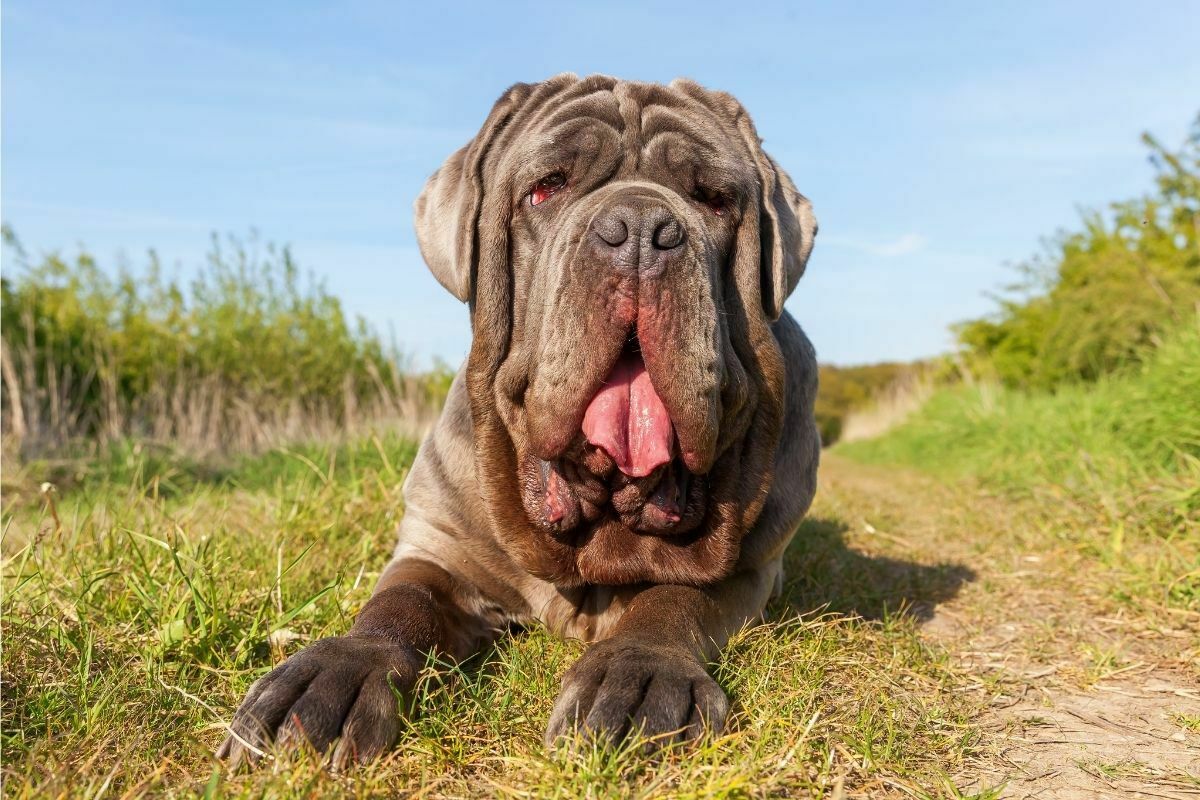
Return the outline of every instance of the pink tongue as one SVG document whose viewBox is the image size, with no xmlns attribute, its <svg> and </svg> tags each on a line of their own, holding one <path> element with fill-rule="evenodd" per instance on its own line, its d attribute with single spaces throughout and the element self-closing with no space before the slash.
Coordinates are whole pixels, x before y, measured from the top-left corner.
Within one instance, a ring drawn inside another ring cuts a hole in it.
<svg viewBox="0 0 1200 800">
<path fill-rule="evenodd" d="M 621 356 L 603 385 L 586 409 L 582 429 L 589 442 L 604 449 L 614 460 L 621 472 L 634 477 L 646 476 L 659 466 L 670 461 L 673 442 L 673 429 L 667 410 L 654 388 L 640 353 L 626 353 Z"/>
</svg>

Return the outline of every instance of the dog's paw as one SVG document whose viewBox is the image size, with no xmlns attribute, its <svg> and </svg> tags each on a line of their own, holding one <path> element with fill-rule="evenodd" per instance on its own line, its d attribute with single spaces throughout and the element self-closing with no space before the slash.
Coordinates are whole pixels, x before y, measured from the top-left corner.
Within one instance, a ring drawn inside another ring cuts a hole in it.
<svg viewBox="0 0 1200 800">
<path fill-rule="evenodd" d="M 699 661 L 686 652 L 622 640 L 618 637 L 593 645 L 566 674 L 547 729 L 546 743 L 550 745 L 577 730 L 589 737 L 615 743 L 630 735 L 639 734 L 646 738 L 648 749 L 699 737 L 705 730 L 722 731 L 728 710 L 728 701 L 724 693 Z"/>
<path fill-rule="evenodd" d="M 398 738 L 400 727 L 399 695 L 411 690 L 423 660 L 416 651 L 384 639 L 364 637 L 336 637 L 319 641 L 292 656 L 253 685 L 232 719 L 229 734 L 217 752 L 217 757 L 227 760 L 234 770 L 243 762 L 254 763 L 272 747 L 308 746 L 320 753 L 326 753 L 335 740 L 339 740 L 330 758 L 334 768 L 373 760 L 391 748 Z"/>
</svg>

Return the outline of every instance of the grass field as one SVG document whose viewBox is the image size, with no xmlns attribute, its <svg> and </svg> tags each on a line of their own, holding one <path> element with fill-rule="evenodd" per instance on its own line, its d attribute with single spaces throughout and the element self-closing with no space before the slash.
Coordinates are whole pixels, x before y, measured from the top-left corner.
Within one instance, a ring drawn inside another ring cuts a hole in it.
<svg viewBox="0 0 1200 800">
<path fill-rule="evenodd" d="M 256 770 L 232 773 L 212 755 L 251 682 L 307 644 L 346 631 L 390 556 L 416 436 L 436 415 L 454 373 L 442 365 L 424 375 L 294 261 L 289 250 L 257 241 L 214 238 L 206 264 L 187 280 L 167 272 L 152 250 L 141 269 L 101 264 L 86 251 L 29 257 L 8 225 L 0 225 L 6 272 L 0 282 L 0 425 L 2 433 L 0 770 L 4 797 L 260 797 L 767 798 L 1200 798 L 1200 318 L 1200 123 L 1177 152 L 1144 135 L 1156 176 L 1150 194 L 1084 214 L 1079 227 L 1048 239 L 1043 253 L 1022 263 L 992 314 L 955 326 L 956 353 L 921 363 L 823 370 L 817 417 L 827 441 L 816 502 L 785 555 L 786 583 L 761 622 L 737 633 L 712 669 L 733 702 L 727 733 L 650 757 L 633 741 L 614 751 L 583 742 L 547 752 L 541 740 L 562 674 L 584 649 L 533 625 L 462 665 L 427 665 L 396 751 L 364 768 L 337 775 L 307 752 L 274 753 Z"/>
<path fill-rule="evenodd" d="M 387 559 L 402 504 L 400 489 L 415 448 L 409 440 L 379 438 L 341 445 L 272 452 L 215 466 L 144 448 L 124 447 L 87 468 L 38 463 L 6 472 L 4 532 L 4 789 L 6 796 L 361 796 L 415 792 L 417 796 L 710 797 L 814 796 L 993 797 L 1018 780 L 1004 764 L 1004 739 L 1013 725 L 994 710 L 1038 687 L 1073 692 L 1114 684 L 1147 665 L 1181 690 L 1164 704 L 1165 734 L 1200 746 L 1196 614 L 1179 605 L 1159 619 L 1152 594 L 1129 603 L 1125 576 L 1061 535 L 1025 499 L 1000 499 L 970 483 L 935 481 L 905 469 L 856 465 L 835 454 L 826 459 L 818 503 L 787 554 L 789 582 L 768 622 L 737 635 L 715 668 L 735 702 L 730 733 L 653 762 L 632 751 L 544 752 L 540 742 L 560 675 L 581 651 L 579 643 L 559 641 L 537 628 L 515 633 L 481 658 L 422 686 L 419 710 L 395 753 L 372 768 L 334 776 L 303 755 L 230 776 L 210 757 L 235 706 L 250 682 L 310 640 L 344 631 Z M 973 638 L 1031 616 L 1028 603 L 1049 594 L 1056 609 L 1073 608 L 1065 621 L 1008 637 L 1002 666 L 975 663 Z M 1130 770 L 1161 787 L 1200 787 L 1186 767 L 1138 767 L 1115 757 L 1092 771 Z M 1122 619 L 1120 633 L 1095 627 L 1095 618 Z M 62 484 L 54 490 L 39 484 L 49 474 Z"/>
<path fill-rule="evenodd" d="M 845 523 L 834 517 L 816 516 L 791 554 L 795 578 L 771 625 L 746 631 L 730 647 L 717 672 L 740 705 L 734 734 L 655 764 L 629 753 L 544 754 L 540 742 L 560 674 L 582 649 L 535 629 L 516 634 L 482 658 L 423 688 L 422 713 L 389 761 L 352 777 L 329 776 L 305 760 L 228 778 L 209 756 L 241 694 L 253 679 L 306 641 L 345 630 L 386 560 L 401 505 L 400 488 L 414 447 L 399 439 L 245 459 L 219 472 L 132 451 L 55 499 L 52 506 L 29 486 L 10 485 L 4 547 L 6 557 L 4 738 L 6 791 L 10 796 L 188 793 L 229 795 L 355 793 L 422 787 L 431 795 L 625 796 L 669 791 L 691 796 L 756 795 L 803 789 L 819 793 L 838 784 L 936 786 L 970 759 L 979 744 L 968 723 L 971 703 L 941 689 L 957 680 L 942 654 L 917 639 L 912 618 L 898 611 L 911 589 L 824 580 L 825 569 L 858 569 L 842 538 Z M 849 613 L 857 607 L 878 619 L 860 620 Z M 930 567 L 931 591 L 945 576 Z"/>
</svg>

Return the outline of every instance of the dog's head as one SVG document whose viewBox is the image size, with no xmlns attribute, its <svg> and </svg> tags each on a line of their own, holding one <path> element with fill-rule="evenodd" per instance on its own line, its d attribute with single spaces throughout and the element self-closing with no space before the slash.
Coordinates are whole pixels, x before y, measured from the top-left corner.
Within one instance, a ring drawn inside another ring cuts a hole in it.
<svg viewBox="0 0 1200 800">
<path fill-rule="evenodd" d="M 680 79 L 668 86 L 562 75 L 539 84 L 513 86 L 497 102 L 479 134 L 431 177 L 416 205 L 416 227 L 422 253 L 438 281 L 470 306 L 474 337 L 467 372 L 480 489 L 509 548 L 530 571 L 561 584 L 655 582 L 701 584 L 720 579 L 735 565 L 742 538 L 761 510 L 770 482 L 784 409 L 784 364 L 770 327 L 802 274 L 817 230 L 809 203 L 763 150 L 750 118 L 735 98 Z"/>
</svg>

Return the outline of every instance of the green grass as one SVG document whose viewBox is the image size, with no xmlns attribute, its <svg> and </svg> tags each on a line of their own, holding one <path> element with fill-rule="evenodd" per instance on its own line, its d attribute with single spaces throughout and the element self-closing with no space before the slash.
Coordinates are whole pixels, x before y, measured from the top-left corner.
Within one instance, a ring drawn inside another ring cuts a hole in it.
<svg viewBox="0 0 1200 800">
<path fill-rule="evenodd" d="M 826 513 L 806 523 L 787 558 L 792 578 L 768 625 L 749 628 L 734 639 L 716 666 L 716 676 L 735 700 L 731 730 L 723 737 L 652 761 L 631 749 L 545 752 L 540 740 L 563 671 L 583 652 L 580 643 L 560 640 L 536 626 L 513 635 L 479 658 L 422 685 L 419 709 L 395 753 L 380 764 L 348 776 L 329 775 L 304 755 L 246 774 L 228 775 L 210 757 L 239 698 L 253 680 L 308 641 L 345 631 L 386 562 L 402 507 L 401 486 L 416 449 L 404 439 L 388 438 L 235 459 L 223 465 L 206 465 L 147 448 L 117 448 L 52 497 L 58 524 L 42 495 L 30 492 L 4 509 L 4 679 L 2 737 L 6 796 L 176 795 L 249 796 L 373 795 L 423 787 L 429 796 L 691 797 L 832 796 L 838 786 L 895 796 L 957 797 L 955 778 L 980 751 L 971 702 L 949 689 L 961 680 L 943 653 L 918 639 L 915 619 L 902 610 L 915 588 L 938 595 L 947 576 L 935 565 L 888 582 L 894 566 L 846 547 L 847 521 Z M 39 466 L 29 465 L 23 480 L 36 486 Z M 864 570 L 880 579 L 859 581 Z"/>
<path fill-rule="evenodd" d="M 305 274 L 286 248 L 215 237 L 205 263 L 187 281 L 163 268 L 152 250 L 144 266 L 104 268 L 83 249 L 71 257 L 53 253 L 30 260 L 9 229 L 3 226 L 4 277 L 0 281 L 4 371 L 0 397 L 6 448 L 26 457 L 66 458 L 125 438 L 175 443 L 203 453 L 257 450 L 269 445 L 371 429 L 373 423 L 426 420 L 437 413 L 454 373 L 441 364 L 426 374 L 415 374 L 402 354 L 362 321 L 348 318 L 339 302 L 315 276 Z"/>
<path fill-rule="evenodd" d="M 1131 572 L 1130 592 L 1159 595 L 1165 604 L 1200 611 L 1200 371 L 1200 325 L 1192 323 L 1165 341 L 1139 371 L 1105 377 L 1094 384 L 1065 386 L 1054 392 L 1028 392 L 989 385 L 940 389 L 917 413 L 881 438 L 840 445 L 837 451 L 862 462 L 916 466 L 947 478 L 973 478 L 1007 495 L 1036 499 L 1048 525 L 1060 527 L 1066 536 Z"/>
<path fill-rule="evenodd" d="M 43 483 L 50 482 L 59 496 L 66 496 L 74 505 L 94 503 L 98 495 L 124 496 L 132 492 L 157 497 L 185 497 L 206 487 L 223 491 L 236 490 L 257 491 L 279 486 L 306 487 L 313 478 L 322 483 L 356 484 L 362 477 L 396 473 L 407 468 L 416 454 L 417 443 L 400 435 L 386 433 L 368 438 L 354 439 L 336 444 L 300 443 L 259 453 L 237 454 L 224 458 L 198 458 L 179 448 L 123 439 L 104 447 L 92 458 L 34 460 L 19 465 L 4 478 L 7 504 L 41 504 Z"/>
</svg>

